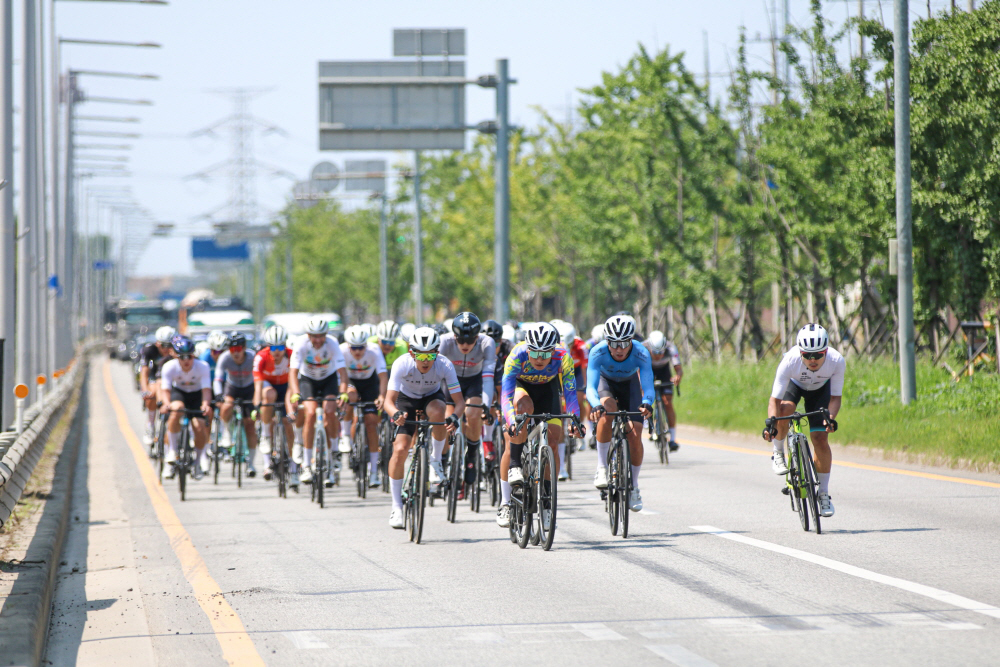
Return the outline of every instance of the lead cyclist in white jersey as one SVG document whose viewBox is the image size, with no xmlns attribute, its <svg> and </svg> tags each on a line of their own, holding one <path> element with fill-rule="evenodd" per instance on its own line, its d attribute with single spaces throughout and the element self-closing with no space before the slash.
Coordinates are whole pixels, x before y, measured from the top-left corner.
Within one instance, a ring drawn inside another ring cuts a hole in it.
<svg viewBox="0 0 1000 667">
<path fill-rule="evenodd" d="M 829 412 L 829 421 L 820 416 L 809 416 L 810 436 L 814 451 L 814 463 L 819 483 L 818 497 L 821 517 L 831 517 L 835 513 L 829 490 L 829 480 L 833 460 L 827 435 L 837 429 L 836 417 L 841 407 L 846 367 L 846 361 L 840 353 L 829 346 L 827 330 L 819 324 L 811 323 L 804 326 L 797 335 L 797 344 L 786 353 L 779 364 L 768 407 L 768 417 L 784 417 L 793 414 L 800 399 L 804 399 L 804 412 L 810 412 L 826 408 Z M 772 468 L 775 474 L 785 475 L 788 471 L 784 453 L 784 442 L 790 425 L 786 419 L 763 431 L 764 439 L 773 442 Z"/>
</svg>

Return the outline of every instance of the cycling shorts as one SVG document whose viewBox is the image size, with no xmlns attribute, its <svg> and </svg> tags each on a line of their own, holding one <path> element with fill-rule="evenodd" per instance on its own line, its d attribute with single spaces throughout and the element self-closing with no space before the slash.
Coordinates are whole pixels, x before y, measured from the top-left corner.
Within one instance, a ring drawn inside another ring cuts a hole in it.
<svg viewBox="0 0 1000 667">
<path fill-rule="evenodd" d="M 253 401 L 254 395 L 254 388 L 252 385 L 245 387 L 236 387 L 227 383 L 224 389 L 223 396 L 234 398 L 234 401 L 248 403 Z"/>
<path fill-rule="evenodd" d="M 654 381 L 659 382 L 660 386 L 656 388 L 659 394 L 669 396 L 674 394 L 674 386 L 672 382 L 672 377 L 673 369 L 669 364 L 658 368 L 653 367 L 653 375 Z"/>
<path fill-rule="evenodd" d="M 462 377 L 458 377 L 461 391 L 463 396 L 467 401 L 471 398 L 481 398 L 483 391 L 483 377 L 481 373 L 474 376 Z"/>
<path fill-rule="evenodd" d="M 562 401 L 562 386 L 558 377 L 550 381 L 542 384 L 527 383 L 517 380 L 515 394 L 513 401 L 516 407 L 517 401 L 517 390 L 521 390 L 531 399 L 533 406 L 533 413 L 538 414 L 563 414 Z M 555 425 L 561 425 L 561 420 L 553 419 L 548 422 Z"/>
<path fill-rule="evenodd" d="M 417 411 L 426 411 L 427 405 L 433 401 L 438 400 L 444 403 L 445 399 L 443 392 L 439 390 L 427 396 L 419 398 L 414 398 L 400 392 L 395 402 L 395 406 L 398 411 L 405 412 L 408 420 L 416 420 L 416 415 Z M 416 427 L 414 424 L 405 424 L 402 426 L 397 427 L 397 433 L 403 433 L 411 436 L 415 433 Z"/>
<path fill-rule="evenodd" d="M 184 405 L 184 409 L 201 411 L 202 398 L 202 394 L 201 390 L 186 392 L 175 387 L 171 389 L 170 398 L 171 402 L 176 401 L 181 401 Z"/>
<path fill-rule="evenodd" d="M 374 402 L 379 396 L 379 392 L 380 384 L 378 375 L 373 373 L 371 377 L 364 379 L 349 379 L 349 387 L 353 387 L 356 391 L 359 402 Z M 375 406 L 367 406 L 361 411 L 365 414 L 373 414 L 377 412 Z"/>
<path fill-rule="evenodd" d="M 619 410 L 623 410 L 631 412 L 638 412 L 643 398 L 643 392 L 640 380 L 637 374 L 624 381 L 618 381 L 610 380 L 602 375 L 599 380 L 598 393 L 600 398 L 613 398 L 616 402 Z M 642 423 L 644 418 L 639 414 L 629 417 L 634 422 Z"/>
<path fill-rule="evenodd" d="M 315 398 L 319 399 L 323 398 L 339 396 L 339 374 L 333 373 L 325 378 L 318 380 L 300 375 L 299 382 L 300 394 L 302 398 Z"/>
<path fill-rule="evenodd" d="M 280 384 L 273 384 L 266 380 L 262 382 L 262 389 L 273 388 L 276 392 L 276 397 L 274 402 L 279 403 L 284 403 L 288 387 L 288 383 Z"/>
<path fill-rule="evenodd" d="M 793 382 L 789 382 L 782 400 L 797 405 L 800 399 L 804 399 L 804 412 L 811 412 L 822 409 L 828 409 L 831 396 L 830 384 L 829 380 L 819 388 L 812 390 L 805 390 Z M 811 432 L 826 431 L 823 415 L 810 415 L 808 419 Z"/>
</svg>

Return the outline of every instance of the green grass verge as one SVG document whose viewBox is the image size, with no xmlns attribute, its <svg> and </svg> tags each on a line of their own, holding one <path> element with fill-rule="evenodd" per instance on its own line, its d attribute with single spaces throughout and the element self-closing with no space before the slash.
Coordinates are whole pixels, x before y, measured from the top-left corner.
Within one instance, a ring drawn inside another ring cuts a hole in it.
<svg viewBox="0 0 1000 667">
<path fill-rule="evenodd" d="M 871 361 L 849 358 L 843 406 L 838 419 L 839 431 L 830 438 L 835 443 L 852 444 L 942 458 L 951 462 L 964 460 L 976 465 L 1000 466 L 1000 422 L 996 415 L 1000 397 L 1000 375 L 980 372 L 955 384 L 948 374 L 925 363 L 917 363 L 918 400 L 910 406 L 902 406 L 899 400 L 899 372 L 897 366 L 888 361 Z M 720 365 L 699 360 L 686 369 L 681 397 L 675 401 L 679 422 L 753 434 L 761 433 L 777 363 L 744 364 L 731 360 Z"/>
</svg>

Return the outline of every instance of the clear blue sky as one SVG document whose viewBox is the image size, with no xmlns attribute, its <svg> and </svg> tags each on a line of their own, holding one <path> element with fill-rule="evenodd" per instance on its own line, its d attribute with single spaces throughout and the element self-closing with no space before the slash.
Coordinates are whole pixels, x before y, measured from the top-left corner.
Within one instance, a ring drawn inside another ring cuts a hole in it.
<svg viewBox="0 0 1000 667">
<path fill-rule="evenodd" d="M 190 134 L 233 112 L 230 99 L 211 90 L 230 87 L 257 87 L 269 90 L 252 103 L 252 113 L 288 131 L 288 138 L 273 136 L 256 141 L 257 158 L 305 178 L 313 164 L 323 159 L 341 163 L 347 155 L 317 150 L 317 61 L 344 59 L 391 59 L 391 29 L 406 27 L 464 27 L 467 31 L 467 73 L 472 76 L 493 71 L 496 57 L 509 58 L 511 75 L 519 79 L 511 94 L 512 121 L 529 127 L 537 122 L 536 106 L 562 119 L 579 96 L 577 89 L 598 83 L 601 72 L 621 67 L 636 51 L 638 44 L 686 52 L 688 67 L 703 72 L 703 31 L 707 31 L 712 71 L 725 71 L 742 24 L 751 36 L 769 33 L 765 1 L 725 0 L 676 1 L 670 0 L 544 0 L 503 2 L 432 0 L 172 0 L 167 7 L 98 2 L 57 2 L 57 31 L 61 37 L 161 42 L 162 50 L 63 45 L 63 62 L 73 68 L 158 73 L 159 82 L 87 77 L 79 82 L 90 95 L 147 98 L 156 102 L 149 109 L 92 103 L 80 106 L 81 114 L 141 115 L 143 138 L 133 141 L 130 179 L 107 179 L 115 184 L 130 183 L 138 201 L 160 220 L 173 222 L 185 230 L 210 229 L 195 219 L 225 203 L 230 189 L 223 173 L 211 182 L 186 181 L 182 178 L 227 158 L 231 147 L 225 137 L 190 139 Z M 140 275 L 190 273 L 188 239 L 154 239 L 139 266 Z M 256 194 L 264 211 L 281 209 L 293 185 L 288 179 L 259 175 Z M 467 95 L 467 120 L 473 123 L 493 117 L 494 93 L 470 86 Z M 828 16 L 841 22 L 858 3 L 829 2 Z M 808 1 L 790 0 L 793 24 L 807 19 Z M 754 46 L 755 66 L 767 67 L 768 47 Z M 926 4 L 910 2 L 914 18 L 926 15 Z M 349 155 L 399 161 L 402 155 Z M 112 129 L 106 124 L 80 123 L 88 129 Z M 891 0 L 882 9 L 891 24 Z M 878 4 L 867 3 L 868 12 L 879 12 Z M 721 92 L 724 80 L 712 81 Z M 935 11 L 948 3 L 934 1 Z"/>
</svg>

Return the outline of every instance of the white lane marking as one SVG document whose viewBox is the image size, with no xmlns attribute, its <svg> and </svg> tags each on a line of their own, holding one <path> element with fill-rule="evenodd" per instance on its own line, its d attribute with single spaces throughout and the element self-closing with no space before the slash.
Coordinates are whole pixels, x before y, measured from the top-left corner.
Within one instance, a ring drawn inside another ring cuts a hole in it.
<svg viewBox="0 0 1000 667">
<path fill-rule="evenodd" d="M 626 639 L 626 637 L 611 629 L 601 623 L 580 623 L 576 624 L 571 624 L 571 627 L 591 640 L 601 641 L 622 640 Z"/>
<path fill-rule="evenodd" d="M 1000 619 L 1000 608 L 973 600 L 947 591 L 889 576 L 796 549 L 740 535 L 711 526 L 691 526 L 692 529 L 716 535 L 720 537 L 792 557 L 860 578 L 894 587 L 964 609 Z"/>
<path fill-rule="evenodd" d="M 643 509 L 638 512 L 640 514 L 653 515 L 657 515 L 661 514 L 661 512 L 654 510 L 647 509 Z"/>
<path fill-rule="evenodd" d="M 328 649 L 329 645 L 320 639 L 310 631 L 287 631 L 282 634 L 298 649 L 310 650 L 317 649 Z"/>
<path fill-rule="evenodd" d="M 717 664 L 698 655 L 680 645 L 647 645 L 646 648 L 659 656 L 664 658 L 678 667 L 718 667 Z"/>
<path fill-rule="evenodd" d="M 479 643 L 500 643 L 504 641 L 503 637 L 499 632 L 487 631 L 483 631 L 479 632 L 473 632 L 458 636 L 458 640 Z"/>
</svg>

